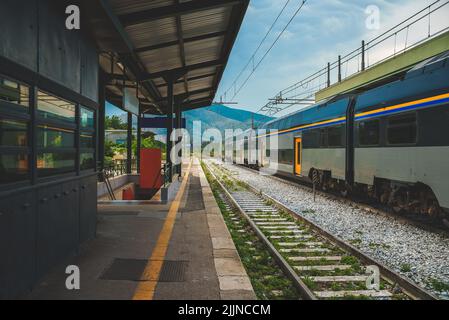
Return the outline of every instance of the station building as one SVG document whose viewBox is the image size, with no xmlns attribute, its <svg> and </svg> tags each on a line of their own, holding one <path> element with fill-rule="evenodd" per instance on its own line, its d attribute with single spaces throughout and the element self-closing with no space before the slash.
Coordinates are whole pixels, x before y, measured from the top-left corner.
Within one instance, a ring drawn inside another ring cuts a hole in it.
<svg viewBox="0 0 449 320">
<path fill-rule="evenodd" d="M 83 243 L 95 237 L 96 225 L 98 176 L 104 167 L 105 115 L 105 102 L 109 101 L 128 112 L 127 153 L 127 172 L 131 173 L 131 122 L 148 114 L 155 114 L 166 118 L 167 134 L 181 125 L 182 111 L 206 106 L 212 103 L 248 5 L 249 1 L 199 0 L 190 1 L 168 0 L 153 1 L 138 0 L 63 1 L 41 0 L 3 0 L 0 6 L 0 298 L 16 298 L 29 290 L 61 259 L 75 253 Z M 66 21 L 70 14 L 65 11 L 69 5 L 76 5 L 80 10 L 81 25 L 79 29 L 67 29 Z M 137 141 L 139 149 L 141 127 L 139 124 Z M 168 172 L 172 176 L 179 168 L 173 168 Z M 137 102 L 127 104 L 129 99 Z"/>
</svg>

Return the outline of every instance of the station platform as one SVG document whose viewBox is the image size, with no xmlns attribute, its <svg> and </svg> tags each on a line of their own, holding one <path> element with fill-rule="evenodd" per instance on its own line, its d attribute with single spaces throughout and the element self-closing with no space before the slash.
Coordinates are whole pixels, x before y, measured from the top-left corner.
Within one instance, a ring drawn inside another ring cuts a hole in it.
<svg viewBox="0 0 449 320">
<path fill-rule="evenodd" d="M 75 299 L 88 300 L 92 299 L 137 300 L 223 300 L 252 299 L 256 298 L 250 281 L 242 264 L 198 159 L 194 159 L 189 163 L 183 165 L 183 177 L 176 182 L 176 197 L 166 204 L 118 204 L 98 205 L 98 221 L 96 238 L 83 246 L 78 253 L 62 262 L 47 274 L 24 299 Z M 70 290 L 66 289 L 66 268 L 70 265 L 78 266 L 80 271 L 80 290 Z"/>
</svg>

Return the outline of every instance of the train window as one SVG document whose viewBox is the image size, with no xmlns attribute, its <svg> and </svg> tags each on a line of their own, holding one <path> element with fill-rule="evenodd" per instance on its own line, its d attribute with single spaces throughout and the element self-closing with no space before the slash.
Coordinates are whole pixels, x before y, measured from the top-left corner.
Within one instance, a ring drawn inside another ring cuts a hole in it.
<svg viewBox="0 0 449 320">
<path fill-rule="evenodd" d="M 343 128 L 342 126 L 338 126 L 336 127 L 332 127 L 328 128 L 328 143 L 329 147 L 342 147 L 343 145 Z"/>
<path fill-rule="evenodd" d="M 359 129 L 359 145 L 362 146 L 376 146 L 380 144 L 380 121 L 378 120 L 371 120 L 369 121 L 364 121 L 360 122 L 358 127 Z"/>
<path fill-rule="evenodd" d="M 327 147 L 328 145 L 327 129 L 321 129 L 320 132 L 320 147 Z"/>
<path fill-rule="evenodd" d="M 388 144 L 392 145 L 403 144 L 412 144 L 416 143 L 417 137 L 417 120 L 416 113 L 409 113 L 404 115 L 395 116 L 388 119 L 387 130 L 387 138 Z"/>
</svg>

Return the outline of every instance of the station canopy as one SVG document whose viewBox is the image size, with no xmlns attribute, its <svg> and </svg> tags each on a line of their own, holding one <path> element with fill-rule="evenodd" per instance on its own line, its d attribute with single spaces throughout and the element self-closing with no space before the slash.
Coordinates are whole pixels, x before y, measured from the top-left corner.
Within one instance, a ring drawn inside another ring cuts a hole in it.
<svg viewBox="0 0 449 320">
<path fill-rule="evenodd" d="M 168 82 L 173 80 L 175 101 L 182 104 L 183 111 L 206 106 L 212 103 L 248 6 L 250 0 L 100 0 L 83 2 L 86 9 L 89 28 L 99 47 L 100 53 L 100 76 L 106 84 L 106 99 L 120 106 L 124 90 L 137 90 L 142 112 L 152 114 L 167 114 L 167 102 Z"/>
</svg>

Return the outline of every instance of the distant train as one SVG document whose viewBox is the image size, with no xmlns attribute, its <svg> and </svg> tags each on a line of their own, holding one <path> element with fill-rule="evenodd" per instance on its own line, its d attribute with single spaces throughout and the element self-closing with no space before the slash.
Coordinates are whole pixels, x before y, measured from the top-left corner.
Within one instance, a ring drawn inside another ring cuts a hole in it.
<svg viewBox="0 0 449 320">
<path fill-rule="evenodd" d="M 338 191 L 344 194 L 362 194 L 390 207 L 397 212 L 405 211 L 425 215 L 434 219 L 440 219 L 449 227 L 449 51 L 419 64 L 399 77 L 386 83 L 332 98 L 301 111 L 269 122 L 261 128 L 268 130 L 265 136 L 245 137 L 244 152 L 234 152 L 234 160 L 258 167 L 270 166 L 270 152 L 277 152 L 278 174 L 310 182 L 313 176 L 317 177 L 320 189 Z M 261 151 L 255 153 L 247 151 L 252 140 L 256 140 L 256 145 Z M 270 148 L 270 141 L 276 135 L 278 139 L 278 146 Z"/>
</svg>

